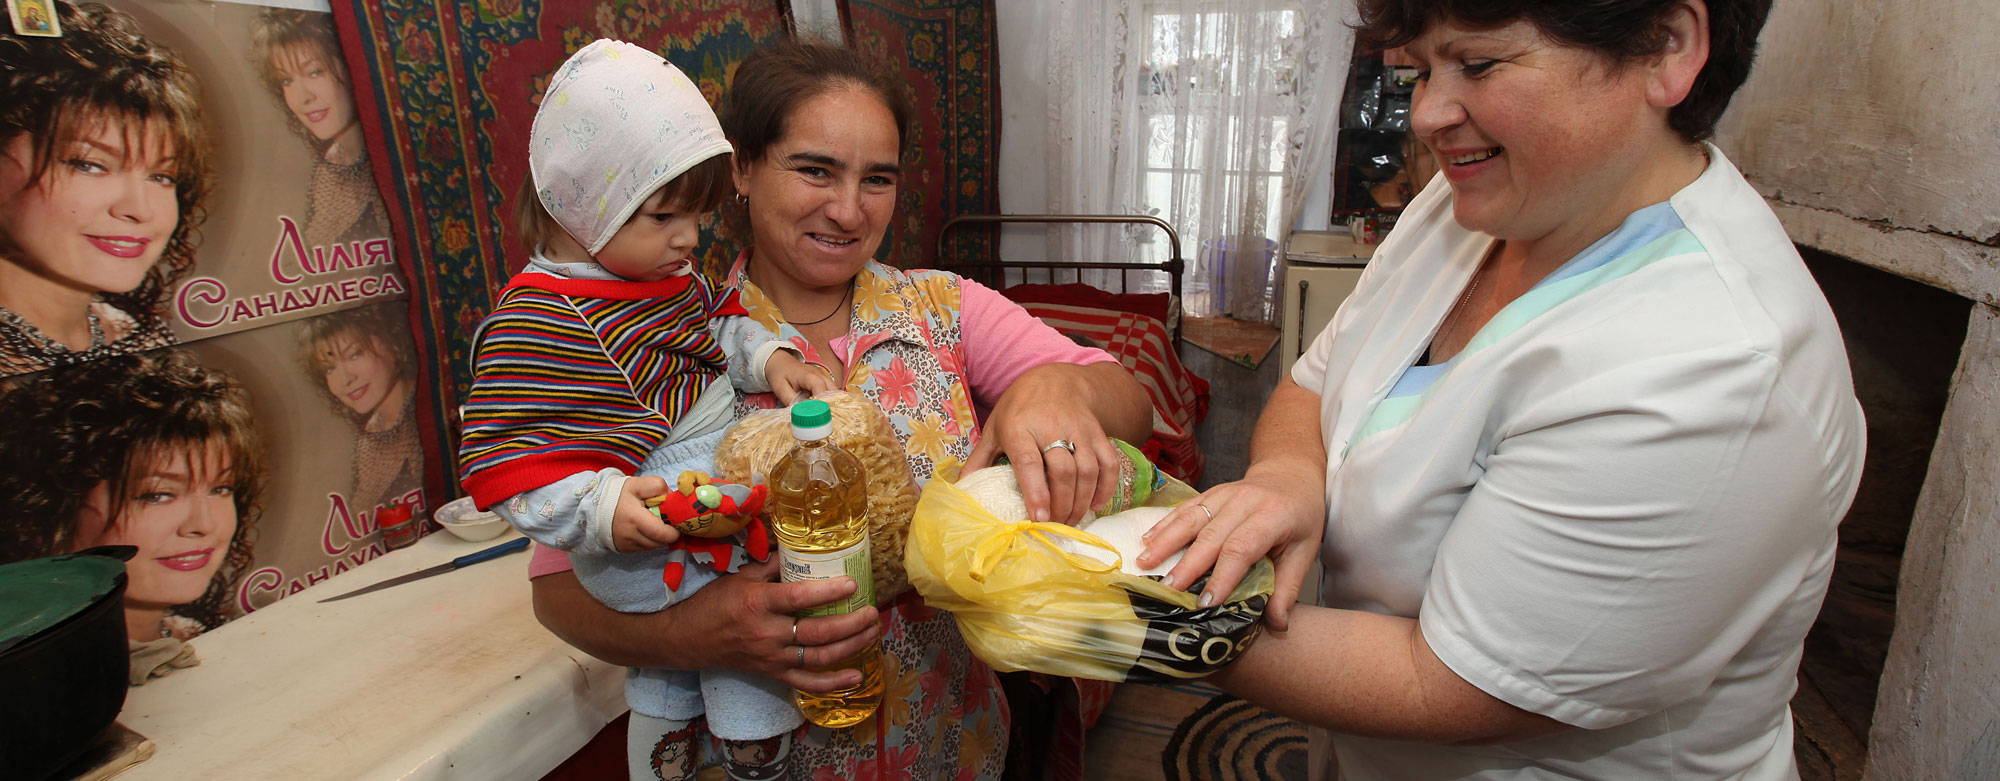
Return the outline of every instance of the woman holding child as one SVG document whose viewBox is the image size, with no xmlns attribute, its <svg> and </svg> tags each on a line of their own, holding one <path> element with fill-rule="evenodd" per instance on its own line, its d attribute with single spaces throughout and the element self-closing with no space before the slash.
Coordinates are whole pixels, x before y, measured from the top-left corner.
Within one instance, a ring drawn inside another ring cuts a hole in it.
<svg viewBox="0 0 2000 781">
<path fill-rule="evenodd" d="M 899 82 L 846 48 L 787 42 L 754 53 L 739 66 L 721 122 L 734 147 L 733 186 L 749 210 L 754 246 L 744 251 L 731 273 L 750 318 L 772 330 L 849 389 L 877 400 L 899 433 L 919 482 L 986 465 L 1004 454 L 1018 471 L 1031 511 L 1043 520 L 1073 521 L 1112 489 L 1110 436 L 1141 442 L 1150 427 L 1150 408 L 1138 384 L 1107 353 L 1075 345 L 992 291 L 944 272 L 899 270 L 873 261 L 893 210 L 910 107 Z M 616 613 L 590 598 L 559 556 L 537 555 L 534 589 L 538 617 L 560 637 L 606 660 L 634 666 L 691 669 L 726 666 L 774 678 L 796 688 L 825 692 L 859 682 L 858 671 L 813 672 L 805 668 L 834 662 L 881 638 L 888 691 L 878 717 L 851 730 L 800 729 L 785 764 L 789 777 L 999 778 L 1008 742 L 1007 710 L 995 674 L 970 654 L 949 614 L 926 608 L 912 593 L 880 609 L 794 621 L 793 611 L 839 599 L 854 588 L 850 580 L 779 584 L 769 562 L 715 580 L 688 599 L 653 615 Z M 772 396 L 746 395 L 744 406 L 772 406 Z"/>
</svg>

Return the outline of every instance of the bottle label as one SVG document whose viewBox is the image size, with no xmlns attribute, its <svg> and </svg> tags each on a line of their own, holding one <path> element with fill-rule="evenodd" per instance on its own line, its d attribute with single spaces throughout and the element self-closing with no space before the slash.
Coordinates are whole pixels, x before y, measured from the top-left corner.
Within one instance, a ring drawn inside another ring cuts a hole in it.
<svg viewBox="0 0 2000 781">
<path fill-rule="evenodd" d="M 801 617 L 840 615 L 873 604 L 872 565 L 868 541 L 864 538 L 862 542 L 843 549 L 822 553 L 808 553 L 781 548 L 780 556 L 783 582 L 824 580 L 844 575 L 854 579 L 858 589 L 846 599 L 834 603 L 810 608 L 799 613 Z"/>
</svg>

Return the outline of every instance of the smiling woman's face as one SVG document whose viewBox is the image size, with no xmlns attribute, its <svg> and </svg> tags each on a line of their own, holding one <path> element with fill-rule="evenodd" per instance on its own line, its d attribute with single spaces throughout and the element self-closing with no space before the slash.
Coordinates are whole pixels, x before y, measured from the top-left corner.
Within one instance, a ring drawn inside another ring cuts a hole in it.
<svg viewBox="0 0 2000 781">
<path fill-rule="evenodd" d="M 1435 25 L 1404 48 L 1421 73 L 1413 103 L 1411 127 L 1433 150 L 1454 193 L 1455 217 L 1462 226 L 1506 239 L 1539 239 L 1574 223 L 1602 222 L 1602 213 L 1626 214 L 1635 207 L 1626 202 L 1632 170 L 1653 150 L 1646 142 L 1666 135 L 1665 111 L 1647 103 L 1648 68 L 1636 66 L 1621 68 L 1600 52 L 1553 42 L 1531 24 L 1520 20 L 1498 28 L 1472 28 L 1448 19 Z"/>
<path fill-rule="evenodd" d="M 220 441 L 201 446 L 160 448 L 139 456 L 121 496 L 111 496 L 109 482 L 100 482 L 87 498 L 78 520 L 78 549 L 104 545 L 132 545 L 140 550 L 127 565 L 129 581 L 124 603 L 130 608 L 159 611 L 199 599 L 227 556 L 238 523 L 230 459 Z"/>
<path fill-rule="evenodd" d="M 785 120 L 786 135 L 769 145 L 764 158 L 736 170 L 735 185 L 749 202 L 759 286 L 774 283 L 823 288 L 847 284 L 874 255 L 884 237 L 894 210 L 900 176 L 899 137 L 893 113 L 879 97 L 863 88 L 834 89 L 802 102 Z M 788 281 L 773 280 L 772 270 Z"/>
<path fill-rule="evenodd" d="M 34 178 L 34 138 L 24 132 L 0 147 L 0 230 L 18 250 L 7 253 L 3 260 L 64 287 L 87 293 L 126 293 L 139 287 L 163 253 L 179 222 L 174 151 L 161 133 L 130 132 L 123 122 L 105 121 L 66 147 L 53 149 L 50 164 L 40 178 Z"/>
<path fill-rule="evenodd" d="M 386 399 L 396 381 L 395 363 L 382 339 L 350 330 L 333 333 L 317 345 L 315 353 L 329 391 L 357 415 L 370 415 Z"/>
<path fill-rule="evenodd" d="M 273 56 L 286 105 L 315 138 L 321 141 L 331 140 L 356 123 L 357 117 L 350 93 L 335 71 L 316 47 L 300 43 L 279 49 Z"/>
</svg>

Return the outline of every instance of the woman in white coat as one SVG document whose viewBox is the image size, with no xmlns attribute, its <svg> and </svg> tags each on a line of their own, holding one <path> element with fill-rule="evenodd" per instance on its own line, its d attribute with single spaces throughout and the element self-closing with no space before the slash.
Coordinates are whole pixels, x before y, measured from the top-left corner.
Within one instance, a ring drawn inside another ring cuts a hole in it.
<svg viewBox="0 0 2000 781">
<path fill-rule="evenodd" d="M 1203 598 L 1226 593 L 1255 558 L 1273 555 L 1282 576 L 1267 635 L 1215 681 L 1242 697 L 1332 731 L 1343 778 L 1795 778 L 1789 704 L 1803 641 L 1827 588 L 1838 526 L 1860 477 L 1865 434 L 1841 339 L 1824 299 L 1768 206 L 1706 137 L 1748 71 L 1769 0 L 1612 0 L 1547 2 L 1363 0 L 1363 41 L 1402 48 L 1421 67 L 1412 125 L 1444 166 L 1376 254 L 1359 288 L 1275 392 L 1257 429 L 1245 479 L 1212 489 L 1156 527 L 1142 565 L 1189 546 L 1170 578 L 1183 586 L 1213 567 Z M 1318 606 L 1286 610 L 1315 558 L 1325 573 Z"/>
</svg>

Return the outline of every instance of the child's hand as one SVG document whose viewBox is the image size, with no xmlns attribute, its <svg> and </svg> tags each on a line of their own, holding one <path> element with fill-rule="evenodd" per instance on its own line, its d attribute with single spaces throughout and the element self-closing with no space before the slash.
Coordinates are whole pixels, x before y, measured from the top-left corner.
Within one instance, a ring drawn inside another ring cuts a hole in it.
<svg viewBox="0 0 2000 781">
<path fill-rule="evenodd" d="M 766 364 L 767 378 L 774 393 L 781 403 L 788 405 L 810 397 L 816 393 L 841 389 L 825 368 L 805 363 L 788 350 L 778 350 L 771 355 Z"/>
<path fill-rule="evenodd" d="M 625 553 L 656 549 L 676 541 L 682 534 L 645 505 L 646 499 L 666 493 L 668 489 L 664 478 L 649 476 L 625 479 L 614 515 L 612 533 L 616 550 Z"/>
</svg>

